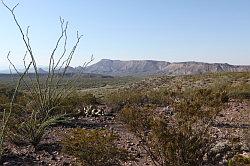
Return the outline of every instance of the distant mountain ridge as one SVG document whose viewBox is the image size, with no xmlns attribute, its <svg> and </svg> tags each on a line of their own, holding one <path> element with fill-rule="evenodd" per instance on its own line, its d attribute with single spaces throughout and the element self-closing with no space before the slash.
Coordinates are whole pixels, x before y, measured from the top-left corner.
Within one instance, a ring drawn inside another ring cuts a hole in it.
<svg viewBox="0 0 250 166">
<path fill-rule="evenodd" d="M 115 76 L 134 75 L 143 75 L 160 74 L 175 75 L 198 74 L 212 72 L 229 72 L 246 71 L 250 71 L 250 65 L 232 65 L 225 63 L 212 63 L 196 62 L 192 61 L 188 62 L 176 62 L 172 63 L 164 61 L 146 60 L 135 60 L 125 61 L 117 60 L 103 59 L 98 62 L 86 68 L 85 72 L 90 73 L 95 73 Z"/>
<path fill-rule="evenodd" d="M 0 74 L 8 74 L 13 73 L 13 74 L 17 73 L 13 68 L 11 71 L 8 69 L 2 69 L 4 70 L 0 70 Z M 46 69 L 39 67 L 38 69 L 37 67 L 37 72 L 40 74 L 44 74 L 48 73 Z M 23 73 L 25 70 L 26 69 L 17 69 L 19 73 Z M 30 68 L 29 71 L 29 73 L 35 73 L 34 69 Z"/>
<path fill-rule="evenodd" d="M 227 63 L 208 63 L 191 61 L 187 62 L 174 62 L 172 63 L 164 61 L 148 60 L 133 60 L 125 61 L 117 60 L 103 59 L 98 62 L 83 69 L 83 68 L 79 66 L 74 68 L 69 66 L 66 73 L 78 73 L 79 71 L 83 71 L 83 73 L 96 74 L 114 76 L 126 76 L 149 75 L 159 74 L 174 75 L 180 75 L 195 74 L 199 74 L 213 72 L 231 72 L 250 71 L 250 65 L 231 65 Z M 39 68 L 38 72 L 46 75 L 47 71 L 45 69 Z M 59 70 L 61 71 L 56 71 L 59 73 L 63 71 L 63 69 Z"/>
<path fill-rule="evenodd" d="M 163 61 L 143 60 L 138 60 L 124 61 L 116 60 L 102 59 L 102 60 L 86 68 L 85 72 L 92 73 L 96 73 L 110 75 L 141 75 L 154 74 L 158 71 L 160 71 L 171 63 Z"/>
</svg>

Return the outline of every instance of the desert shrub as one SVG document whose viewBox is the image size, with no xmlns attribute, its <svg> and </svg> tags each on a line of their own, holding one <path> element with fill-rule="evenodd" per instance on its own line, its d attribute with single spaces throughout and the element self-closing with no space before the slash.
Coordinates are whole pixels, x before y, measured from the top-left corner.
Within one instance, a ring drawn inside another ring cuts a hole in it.
<svg viewBox="0 0 250 166">
<path fill-rule="evenodd" d="M 134 106 L 132 107 L 128 106 L 124 108 L 123 108 L 119 115 L 119 119 L 123 122 L 128 125 L 129 130 L 133 132 L 138 136 L 143 139 L 144 138 L 144 134 L 148 132 L 151 129 L 153 121 L 153 110 L 149 107 L 140 107 Z"/>
<path fill-rule="evenodd" d="M 115 142 L 118 138 L 118 136 L 106 130 L 99 130 L 95 129 L 95 130 L 73 129 L 71 132 L 66 135 L 65 134 L 65 138 L 62 142 L 63 147 L 63 151 L 68 154 L 76 157 L 81 161 L 83 165 L 90 166 L 102 166 L 121 165 L 122 162 L 127 161 L 132 159 L 131 157 L 125 149 L 119 148 L 115 145 Z"/>
<path fill-rule="evenodd" d="M 10 101 L 5 95 L 1 95 L 0 98 L 0 109 L 1 113 L 6 107 L 6 103 L 7 105 Z"/>
<path fill-rule="evenodd" d="M 191 126 L 187 125 L 181 125 L 177 122 L 175 123 L 164 120 L 159 120 L 153 127 L 152 134 L 150 139 L 151 143 L 149 144 L 153 151 L 154 155 L 157 160 L 159 165 L 170 165 L 174 166 L 191 165 L 189 166 L 201 165 L 203 157 L 208 150 L 209 146 L 210 146 L 209 141 L 210 138 L 204 127 Z"/>
<path fill-rule="evenodd" d="M 127 93 L 127 97 L 125 101 L 126 104 L 129 105 L 133 105 L 137 104 L 135 105 L 140 105 L 144 104 L 147 100 L 147 96 L 146 96 L 145 92 L 141 92 L 134 91 L 130 92 L 124 92 Z"/>
<path fill-rule="evenodd" d="M 88 94 L 84 94 L 80 97 L 82 98 L 82 102 L 86 105 L 95 105 L 99 103 L 99 102 L 95 95 L 94 95 L 90 93 L 86 93 Z"/>
<path fill-rule="evenodd" d="M 14 100 L 13 98 L 13 103 L 11 106 L 11 101 L 12 100 L 4 98 L 6 99 L 5 102 L 1 103 L 0 106 L 0 111 L 1 109 L 4 110 L 2 109 L 9 110 L 10 110 L 10 107 L 12 107 L 12 114 L 10 118 L 11 118 L 11 121 L 8 123 L 12 123 L 15 122 L 14 118 L 20 118 L 25 117 L 26 112 L 25 114 L 24 109 L 25 108 L 29 101 L 26 99 L 30 97 L 29 96 L 27 93 L 20 91 L 22 92 L 17 91 L 17 95 L 16 94 Z M 3 113 L 2 111 L 0 114 Z"/>
<path fill-rule="evenodd" d="M 0 96 L 3 96 L 10 100 L 11 100 L 11 98 L 13 94 L 13 90 L 10 88 L 8 88 L 4 86 L 5 87 L 1 87 L 0 92 Z"/>
<path fill-rule="evenodd" d="M 231 98 L 240 99 L 250 99 L 250 84 L 248 83 L 239 83 L 238 85 L 232 86 L 231 86 L 229 90 L 228 88 L 229 94 L 229 95 Z"/>
<path fill-rule="evenodd" d="M 205 120 L 211 122 L 218 114 L 222 109 L 224 107 L 224 103 L 228 102 L 228 97 L 227 92 L 223 91 L 213 91 L 213 89 L 197 89 L 193 91 L 188 93 L 185 93 L 184 91 L 183 95 L 173 99 L 173 101 L 172 105 L 177 113 L 177 116 L 179 120 L 183 120 L 183 122 L 187 122 L 191 121 L 196 122 L 200 120 Z"/>
<path fill-rule="evenodd" d="M 153 90 L 152 90 L 147 93 L 148 103 L 153 104 L 155 104 L 161 106 L 167 106 L 171 104 L 171 98 L 172 96 L 176 96 L 177 94 L 177 92 L 169 89 L 170 88 L 159 88 L 161 89 Z"/>
<path fill-rule="evenodd" d="M 123 104 L 125 100 L 124 93 L 120 93 L 120 91 L 116 91 L 114 92 L 105 94 L 104 98 L 105 102 L 106 103 L 111 106 L 120 105 L 122 105 Z"/>
<path fill-rule="evenodd" d="M 79 110 L 84 110 L 84 107 L 92 105 L 92 106 L 96 105 L 100 103 L 100 100 L 94 96 L 95 95 L 89 93 L 87 94 L 83 94 L 79 92 L 74 92 L 76 93 L 73 93 L 66 98 L 65 98 L 61 101 L 61 105 L 55 109 L 57 110 L 54 111 L 56 116 L 56 114 L 62 114 L 62 113 L 66 114 L 71 117 L 75 117 L 79 116 Z"/>
<path fill-rule="evenodd" d="M 154 104 L 161 105 L 165 105 L 166 101 L 165 103 L 165 97 L 161 91 L 152 91 L 148 93 L 147 94 L 147 95 L 149 102 Z"/>
<path fill-rule="evenodd" d="M 250 97 L 250 85 L 248 80 L 250 77 L 250 76 L 249 72 L 238 72 L 230 73 L 231 72 L 227 73 L 220 74 L 220 77 L 216 78 L 213 79 L 215 79 L 215 83 L 213 85 L 213 89 L 223 89 L 227 91 L 230 98 L 237 99 L 249 99 Z M 211 77 L 217 76 L 215 75 L 211 75 Z"/>
<path fill-rule="evenodd" d="M 82 97 L 79 93 L 75 92 L 71 94 L 67 97 L 66 97 L 59 102 L 61 102 L 60 106 L 59 106 L 54 110 L 54 114 L 61 114 L 63 113 L 68 114 L 72 114 L 72 113 L 74 114 L 77 109 L 81 107 L 82 107 L 84 101 L 83 101 Z"/>
<path fill-rule="evenodd" d="M 246 166 L 250 165 L 250 157 L 248 156 L 241 155 L 237 155 L 233 157 L 234 158 L 228 161 L 228 166 Z"/>
<path fill-rule="evenodd" d="M 36 148 L 37 146 L 45 135 L 47 129 L 51 126 L 56 124 L 65 122 L 65 118 L 62 116 L 54 116 L 52 117 L 51 117 L 42 121 L 41 120 L 41 119 L 33 117 L 29 117 L 29 119 L 25 121 L 24 121 L 20 124 L 15 124 L 10 127 L 11 129 L 8 134 L 12 142 L 18 145 L 26 145 L 30 144 L 34 146 Z"/>
<path fill-rule="evenodd" d="M 250 147 L 250 130 L 245 130 L 243 133 L 243 137 L 244 137 L 246 144 L 247 142 L 248 147 Z"/>
<path fill-rule="evenodd" d="M 71 94 L 66 98 L 64 98 L 61 102 L 61 106 L 63 107 L 67 107 L 67 106 L 75 108 L 81 105 L 94 105 L 99 104 L 99 102 L 95 95 L 91 94 L 92 93 L 83 94 L 79 92 L 76 92 L 75 90 L 75 92 Z"/>
<path fill-rule="evenodd" d="M 26 52 L 23 58 L 23 67 L 26 71 L 24 73 L 20 72 L 12 62 L 10 58 L 10 51 L 7 55 L 7 59 L 8 59 L 12 70 L 15 70 L 17 79 L 18 81 L 15 90 L 10 92 L 10 94 L 14 94 L 11 99 L 10 110 L 7 116 L 3 118 L 3 128 L 5 127 L 13 109 L 13 106 L 18 105 L 15 99 L 18 94 L 19 90 L 26 90 L 29 95 L 27 98 L 27 104 L 21 105 L 22 109 L 28 114 L 23 118 L 21 118 L 22 121 L 12 125 L 13 127 L 13 131 L 16 140 L 20 139 L 20 141 L 25 140 L 25 142 L 31 143 L 35 146 L 40 142 L 48 127 L 60 121 L 65 117 L 64 113 L 57 112 L 62 106 L 62 102 L 74 92 L 75 88 L 75 84 L 81 75 L 82 70 L 73 75 L 67 72 L 73 56 L 82 37 L 77 31 L 75 42 L 70 50 L 68 50 L 68 40 L 67 36 L 68 22 L 65 22 L 64 19 L 60 18 L 60 26 L 61 30 L 60 35 L 56 41 L 55 47 L 54 47 L 49 56 L 48 71 L 46 74 L 40 74 L 33 49 L 31 46 L 29 34 L 29 26 L 25 31 L 19 23 L 15 14 L 15 10 L 18 4 L 12 8 L 11 8 L 2 1 L 2 3 L 10 13 L 21 35 L 21 38 L 25 44 Z M 64 79 L 67 75 L 71 75 L 71 79 Z M 89 63 L 83 63 L 83 69 L 87 64 Z M 28 73 L 33 69 L 34 73 Z M 0 145 L 3 141 L 0 138 Z M 58 50 L 62 47 L 62 51 Z M 91 57 L 90 63 L 93 59 Z"/>
<path fill-rule="evenodd" d="M 1 93 L 0 113 L 1 117 L 2 117 L 0 121 L 0 160 L 2 156 L 4 151 L 3 145 L 6 137 L 7 137 L 7 133 L 9 121 L 11 121 L 11 117 L 13 110 L 15 110 L 16 107 L 15 103 L 17 99 L 18 95 L 19 97 L 21 93 L 19 93 L 20 83 L 22 79 L 22 78 L 25 74 L 25 71 L 24 74 L 21 76 L 20 77 L 15 88 L 10 91 L 6 91 L 6 89 L 1 89 L 2 91 L 0 92 L 5 92 L 2 94 Z M 3 96 L 3 94 L 6 96 L 4 97 Z M 11 94 L 12 96 L 12 97 L 10 96 Z M 2 99 L 4 98 L 4 100 Z"/>
<path fill-rule="evenodd" d="M 182 94 L 176 93 L 176 96 L 172 95 L 170 99 L 174 114 L 172 116 L 161 114 L 157 114 L 154 110 L 154 108 L 146 107 L 125 107 L 120 114 L 120 119 L 127 125 L 129 130 L 139 137 L 142 141 L 141 145 L 148 153 L 155 165 L 164 166 L 180 166 L 187 165 L 192 166 L 204 164 L 203 157 L 208 151 L 214 140 L 210 137 L 209 128 L 212 124 L 213 120 L 222 109 L 224 104 L 228 100 L 226 92 L 222 91 L 214 91 L 211 89 L 199 89 L 189 93 L 182 92 Z"/>
<path fill-rule="evenodd" d="M 106 103 L 112 107 L 120 108 L 115 111 L 117 111 L 122 110 L 120 109 L 127 105 L 142 105 L 147 102 L 148 99 L 147 98 L 146 92 L 142 91 L 132 90 L 118 90 L 118 91 L 107 94 L 106 95 L 104 98 L 105 103 Z"/>
<path fill-rule="evenodd" d="M 141 139 L 141 146 L 146 150 L 148 154 L 151 158 L 155 165 L 163 166 L 167 166 L 198 165 L 202 163 L 202 159 L 210 144 L 208 144 L 209 136 L 203 127 L 198 127 L 192 128 L 191 126 L 178 123 L 177 120 L 160 117 L 153 115 L 153 111 L 149 108 L 125 108 L 121 113 L 122 119 L 128 126 L 129 129 L 137 136 Z"/>
<path fill-rule="evenodd" d="M 9 103 L 10 103 L 15 92 L 15 88 L 8 87 L 4 86 L 0 87 L 0 105 L 3 107 L 7 105 L 9 105 Z M 16 104 L 17 103 L 19 104 L 25 102 L 25 97 L 26 97 L 25 93 L 22 92 L 18 90 L 16 93 L 14 99 Z"/>
<path fill-rule="evenodd" d="M 17 97 L 22 96 L 22 93 L 19 92 L 20 85 L 23 78 L 23 77 L 27 71 L 27 69 L 22 75 L 21 73 L 19 80 L 18 78 L 17 83 L 14 89 L 13 88 L 9 88 L 3 87 L 2 86 L 0 96 L 1 94 L 0 101 L 0 114 L 2 118 L 0 120 L 0 160 L 2 156 L 4 151 L 3 145 L 6 137 L 7 137 L 6 132 L 7 134 L 7 128 L 8 124 L 11 119 L 11 116 L 14 109 L 15 111 L 15 103 L 17 99 Z"/>
</svg>

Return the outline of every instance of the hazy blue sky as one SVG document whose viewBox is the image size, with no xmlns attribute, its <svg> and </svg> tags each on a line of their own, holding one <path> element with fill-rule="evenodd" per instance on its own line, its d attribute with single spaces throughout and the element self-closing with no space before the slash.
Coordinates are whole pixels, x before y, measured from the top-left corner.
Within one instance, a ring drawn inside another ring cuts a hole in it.
<svg viewBox="0 0 250 166">
<path fill-rule="evenodd" d="M 69 43 L 72 43 L 75 36 L 75 31 L 78 30 L 84 35 L 72 63 L 74 66 L 79 65 L 88 59 L 92 53 L 97 61 L 103 58 L 127 60 L 134 59 L 149 59 L 171 61 L 190 61 L 219 62 L 235 64 L 250 64 L 250 0 L 21 0 L 5 0 L 6 4 L 12 6 L 19 2 L 20 4 L 16 10 L 18 19 L 23 27 L 30 25 L 30 34 L 31 42 L 40 65 L 46 66 L 48 60 L 48 56 L 52 49 L 60 32 L 59 15 L 69 21 Z M 10 49 L 12 52 L 11 58 L 17 63 L 22 63 L 22 58 L 25 51 L 20 35 L 9 12 L 0 3 L 0 69 L 7 66 L 6 54 Z"/>
</svg>

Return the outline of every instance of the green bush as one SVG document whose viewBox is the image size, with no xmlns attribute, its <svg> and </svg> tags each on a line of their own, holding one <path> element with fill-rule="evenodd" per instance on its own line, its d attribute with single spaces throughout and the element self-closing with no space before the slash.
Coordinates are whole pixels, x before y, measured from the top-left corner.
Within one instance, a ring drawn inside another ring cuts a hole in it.
<svg viewBox="0 0 250 166">
<path fill-rule="evenodd" d="M 240 83 L 240 84 L 233 86 L 232 85 L 228 91 L 229 91 L 229 94 L 231 98 L 242 99 L 250 99 L 250 84 L 248 83 Z"/>
<path fill-rule="evenodd" d="M 249 157 L 241 155 L 237 155 L 232 158 L 234 159 L 229 160 L 228 165 L 229 166 L 249 166 L 250 164 L 250 157 L 248 156 Z"/>
<path fill-rule="evenodd" d="M 74 75 L 70 80 L 63 79 L 69 74 L 66 74 L 72 60 L 73 56 L 82 37 L 78 32 L 74 43 L 69 51 L 67 45 L 67 36 L 68 23 L 64 19 L 60 18 L 60 36 L 57 38 L 56 43 L 49 56 L 48 71 L 46 74 L 41 74 L 37 65 L 36 57 L 34 53 L 33 48 L 30 44 L 29 27 L 25 30 L 23 30 L 15 14 L 15 9 L 17 8 L 18 4 L 12 7 L 10 7 L 2 0 L 2 4 L 10 13 L 21 35 L 21 38 L 25 45 L 26 52 L 23 59 L 23 67 L 26 71 L 22 72 L 18 71 L 16 65 L 11 61 L 10 52 L 7 54 L 7 58 L 10 64 L 10 68 L 14 70 L 18 79 L 14 90 L 9 91 L 6 95 L 10 102 L 8 111 L 4 110 L 0 125 L 0 157 L 2 156 L 3 148 L 3 143 L 4 141 L 6 128 L 13 111 L 16 105 L 19 105 L 16 100 L 20 90 L 25 88 L 28 92 L 29 96 L 27 99 L 27 104 L 20 105 L 25 112 L 27 112 L 27 116 L 22 119 L 22 123 L 13 125 L 13 136 L 19 141 L 23 140 L 36 146 L 40 142 L 48 127 L 59 122 L 65 117 L 62 113 L 58 114 L 58 109 L 62 106 L 61 102 L 70 96 L 75 89 L 75 85 L 81 73 L 81 71 Z M 64 50 L 59 55 L 58 53 L 60 48 Z M 31 68 L 35 73 L 29 73 Z M 94 59 L 92 58 L 86 65 Z"/>
<path fill-rule="evenodd" d="M 192 166 L 199 165 L 203 162 L 202 158 L 208 149 L 209 143 L 209 136 L 206 131 L 205 133 L 203 128 L 193 128 L 189 125 L 185 124 L 181 124 L 172 119 L 167 119 L 163 117 L 157 117 L 150 108 L 124 108 L 120 115 L 122 120 L 127 124 L 130 131 L 131 131 L 142 140 L 141 146 L 146 150 L 151 158 L 155 165 L 164 166 L 178 166 L 187 165 Z"/>
<path fill-rule="evenodd" d="M 223 91 L 219 91 L 211 89 L 196 89 L 192 91 L 187 93 L 184 92 L 181 96 L 175 97 L 173 99 L 172 107 L 174 108 L 177 113 L 177 117 L 178 119 L 184 121 L 182 122 L 187 122 L 191 121 L 196 122 L 200 120 L 203 120 L 211 122 L 218 114 L 222 109 L 225 105 L 223 104 L 228 101 L 228 97 L 227 92 Z"/>
<path fill-rule="evenodd" d="M 29 119 L 27 119 L 20 124 L 16 123 L 17 124 L 13 124 L 10 127 L 11 130 L 9 132 L 10 140 L 14 143 L 18 145 L 25 145 L 30 144 L 34 146 L 36 148 L 37 146 L 43 138 L 48 128 L 53 125 L 64 122 L 65 124 L 66 118 L 61 115 L 57 115 L 59 116 L 55 116 L 42 120 L 38 118 L 33 117 L 29 117 Z"/>
<path fill-rule="evenodd" d="M 147 93 L 148 103 L 153 104 L 155 104 L 161 106 L 167 106 L 171 104 L 171 98 L 172 96 L 176 96 L 177 94 L 178 93 L 167 88 L 161 88 L 157 90 L 151 90 L 151 91 Z"/>
<path fill-rule="evenodd" d="M 11 88 L 7 88 L 7 87 L 2 85 L 2 87 L 0 87 L 0 105 L 1 107 L 5 107 L 7 108 L 11 101 L 13 94 L 14 96 L 15 89 Z M 26 100 L 25 100 L 27 96 L 26 94 L 20 91 L 17 91 L 15 95 L 15 103 L 24 105 L 26 102 Z"/>
<path fill-rule="evenodd" d="M 169 116 L 164 114 L 155 113 L 154 108 L 148 107 L 140 107 L 136 106 L 126 107 L 120 112 L 120 120 L 126 124 L 129 130 L 139 137 L 142 141 L 141 145 L 148 153 L 155 165 L 164 166 L 181 166 L 185 165 L 190 166 L 196 166 L 204 164 L 203 157 L 208 151 L 213 141 L 210 136 L 208 128 L 211 126 L 212 122 L 216 116 L 222 109 L 224 107 L 224 103 L 228 100 L 226 91 L 214 91 L 211 89 L 199 89 L 189 93 L 175 93 L 175 95 L 168 95 L 174 114 Z"/>
<path fill-rule="evenodd" d="M 121 165 L 123 161 L 124 162 L 132 159 L 131 157 L 125 149 L 119 148 L 115 145 L 115 141 L 119 138 L 114 134 L 106 130 L 91 130 L 77 129 L 73 129 L 71 132 L 66 135 L 65 134 L 65 138 L 62 142 L 63 147 L 63 151 L 68 154 L 76 157 L 81 161 L 83 165 L 90 166 L 102 166 Z"/>
<path fill-rule="evenodd" d="M 135 106 L 131 107 L 127 106 L 128 107 L 123 108 L 119 115 L 119 119 L 126 124 L 130 131 L 131 131 L 141 138 L 143 138 L 144 134 L 148 132 L 152 127 L 153 119 L 153 109 L 146 107 L 144 108 Z"/>
<path fill-rule="evenodd" d="M 81 96 L 82 102 L 86 105 L 95 105 L 99 103 L 98 99 L 95 97 L 96 96 L 90 93 L 86 93 L 88 94 L 85 94 Z"/>
<path fill-rule="evenodd" d="M 110 107 L 112 108 L 112 112 L 117 112 L 121 111 L 122 108 L 128 105 L 135 105 L 140 106 L 146 104 L 148 100 L 146 92 L 133 90 L 119 90 L 114 92 L 106 94 L 105 94 L 104 98 L 104 102 Z"/>
</svg>

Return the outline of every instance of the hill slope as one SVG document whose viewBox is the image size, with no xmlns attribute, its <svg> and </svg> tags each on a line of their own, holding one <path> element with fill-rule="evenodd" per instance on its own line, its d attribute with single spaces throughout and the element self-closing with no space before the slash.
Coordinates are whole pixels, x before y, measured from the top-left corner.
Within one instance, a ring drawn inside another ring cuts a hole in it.
<svg viewBox="0 0 250 166">
<path fill-rule="evenodd" d="M 250 71 L 250 66 L 244 66 L 232 65 L 225 63 L 216 63 L 190 62 L 180 62 L 172 63 L 164 61 L 142 60 L 138 60 L 124 61 L 116 60 L 102 59 L 102 60 L 86 68 L 85 72 L 90 73 L 95 73 L 109 75 L 142 75 L 159 74 L 178 75 L 193 74 L 197 74 L 211 72 L 221 72 L 226 71 L 224 72 L 246 71 Z"/>
<path fill-rule="evenodd" d="M 113 76 L 142 76 L 159 74 L 174 75 L 178 75 L 199 74 L 213 72 L 233 72 L 250 71 L 250 65 L 241 66 L 239 65 L 232 65 L 225 63 L 212 63 L 196 62 L 192 61 L 188 62 L 176 62 L 172 63 L 164 61 L 144 60 L 135 60 L 125 61 L 117 60 L 103 59 L 98 62 L 85 68 L 83 68 L 80 66 L 74 68 L 69 66 L 66 73 L 77 73 L 82 72 L 86 74 L 95 74 Z M 39 67 L 38 73 L 44 74 L 49 73 L 45 70 Z M 60 73 L 65 69 L 56 70 L 56 72 Z M 32 69 L 30 72 L 31 73 L 35 72 Z M 24 70 L 20 70 L 21 73 Z M 6 72 L 0 72 L 1 74 Z"/>
</svg>

